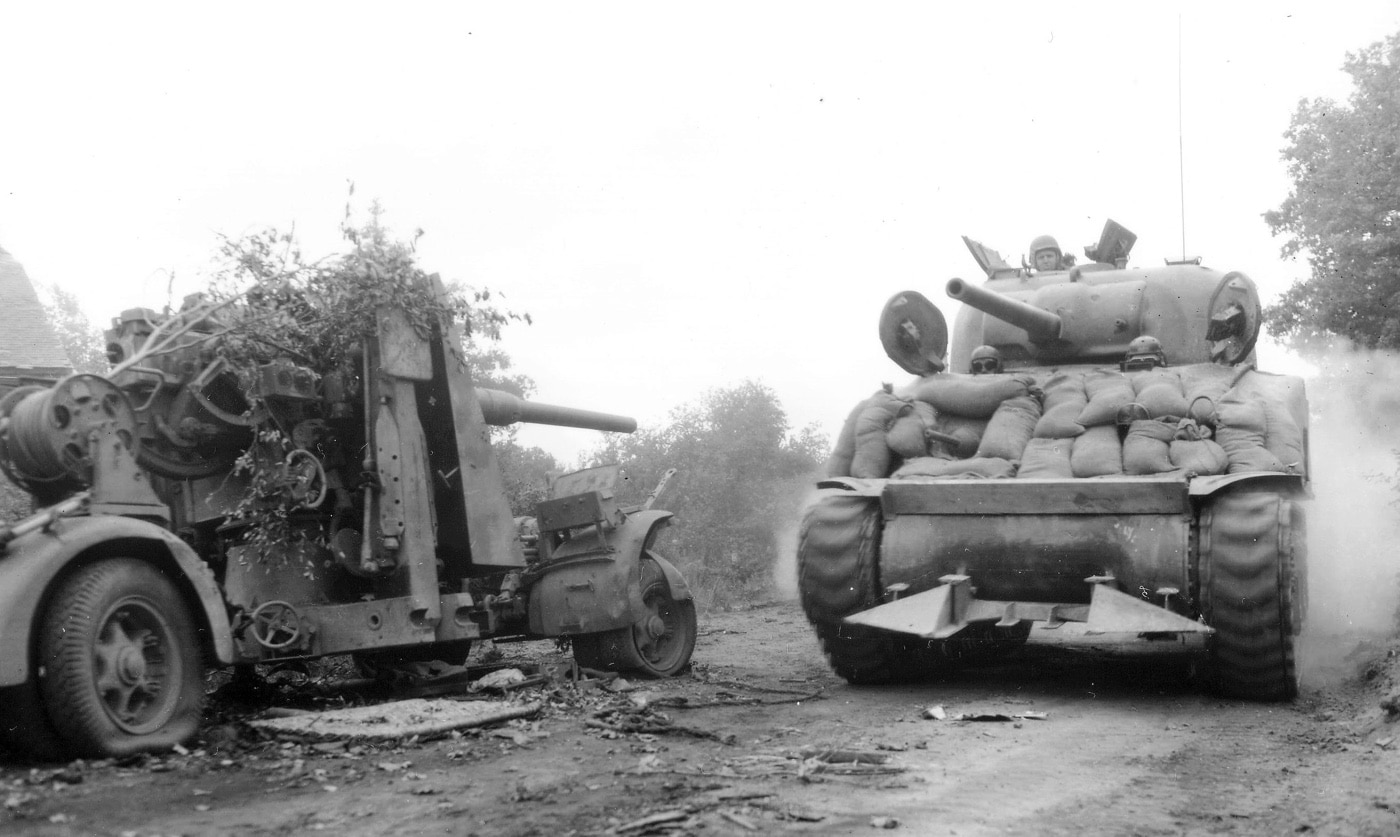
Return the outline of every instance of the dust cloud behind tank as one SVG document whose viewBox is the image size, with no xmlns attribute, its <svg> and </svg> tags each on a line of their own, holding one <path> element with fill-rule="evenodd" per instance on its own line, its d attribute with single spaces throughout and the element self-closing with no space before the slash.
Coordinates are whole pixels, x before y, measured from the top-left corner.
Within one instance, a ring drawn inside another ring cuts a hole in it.
<svg viewBox="0 0 1400 837">
<path fill-rule="evenodd" d="M 1215 690 L 1243 698 L 1285 700 L 1297 693 L 1292 648 L 1304 616 L 1302 499 L 1308 494 L 1306 397 L 1300 379 L 1257 371 L 1254 348 L 1263 317 L 1257 290 L 1245 273 L 1212 270 L 1196 260 L 1145 268 L 1128 266 L 1135 234 L 1110 220 L 1081 265 L 1062 257 L 1045 270 L 1009 265 L 997 251 L 964 237 L 986 281 L 948 280 L 945 293 L 964 304 L 949 334 L 943 314 L 918 291 L 895 293 L 880 316 L 878 334 L 891 359 L 916 378 L 899 387 L 886 386 L 850 410 L 816 499 L 806 510 L 799 534 L 799 587 L 804 606 L 837 672 L 856 683 L 915 678 L 957 664 L 1000 655 L 1032 638 L 1137 653 L 1203 654 Z M 982 371 L 969 375 L 974 354 Z"/>
</svg>

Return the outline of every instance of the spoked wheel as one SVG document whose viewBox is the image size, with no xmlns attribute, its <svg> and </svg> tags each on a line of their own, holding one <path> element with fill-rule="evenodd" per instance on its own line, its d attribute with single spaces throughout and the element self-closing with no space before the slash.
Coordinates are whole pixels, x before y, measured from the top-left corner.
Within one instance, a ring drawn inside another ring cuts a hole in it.
<svg viewBox="0 0 1400 837">
<path fill-rule="evenodd" d="M 659 564 L 650 558 L 642 558 L 640 587 L 647 614 L 630 627 L 573 637 L 574 658 L 581 666 L 605 670 L 628 670 L 650 677 L 669 677 L 679 672 L 690 662 L 698 631 L 693 600 L 675 600 Z"/>
<path fill-rule="evenodd" d="M 39 640 L 39 660 L 46 672 L 41 681 L 41 692 L 50 717 L 63 719 L 57 730 L 72 754 L 107 757 L 170 747 L 192 737 L 198 729 L 203 702 L 202 663 L 193 620 L 176 587 L 148 563 L 131 559 L 109 559 L 82 569 L 62 584 L 47 610 Z"/>
</svg>

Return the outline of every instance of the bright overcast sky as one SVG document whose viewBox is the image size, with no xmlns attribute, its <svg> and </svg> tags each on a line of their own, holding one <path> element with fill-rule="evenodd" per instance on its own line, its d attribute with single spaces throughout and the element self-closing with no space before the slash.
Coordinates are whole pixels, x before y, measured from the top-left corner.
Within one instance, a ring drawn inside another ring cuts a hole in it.
<svg viewBox="0 0 1400 837">
<path fill-rule="evenodd" d="M 907 377 L 882 354 L 874 328 L 882 303 L 897 290 L 918 289 L 939 303 L 948 277 L 981 278 L 959 237 L 967 233 L 1016 261 L 1034 235 L 1048 232 L 1077 253 L 1111 216 L 1139 234 L 1135 264 L 1182 255 L 1178 148 L 1178 25 L 1181 21 L 1186 255 L 1251 274 L 1268 301 L 1306 270 L 1283 261 L 1260 216 L 1287 196 L 1281 137 L 1300 97 L 1347 96 L 1344 55 L 1400 30 L 1400 6 L 1385 3 L 985 4 L 951 12 L 941 4 L 335 4 L 7 5 L 0 59 L 0 242 L 38 282 L 75 290 L 98 323 L 126 307 L 162 305 L 198 288 L 219 234 L 295 225 L 308 255 L 334 251 L 349 180 L 360 208 L 378 197 L 398 233 L 424 228 L 420 263 L 446 277 L 497 290 L 536 324 L 509 328 L 504 347 L 538 385 L 537 400 L 632 414 L 648 425 L 709 389 L 755 378 L 776 389 L 795 426 L 818 421 L 832 434 L 850 406 L 881 383 Z M 570 462 L 597 434 L 553 432 L 523 437 Z"/>
</svg>

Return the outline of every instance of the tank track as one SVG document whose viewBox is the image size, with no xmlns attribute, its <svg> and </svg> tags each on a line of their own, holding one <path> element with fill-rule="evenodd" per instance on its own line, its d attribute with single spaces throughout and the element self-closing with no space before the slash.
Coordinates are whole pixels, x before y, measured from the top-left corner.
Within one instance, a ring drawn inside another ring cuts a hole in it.
<svg viewBox="0 0 1400 837">
<path fill-rule="evenodd" d="M 806 510 L 799 532 L 798 557 L 800 594 L 804 610 L 834 671 L 855 686 L 922 680 L 939 671 L 949 659 L 942 642 L 926 642 L 841 624 L 842 617 L 881 603 L 878 561 L 882 521 L 878 499 L 836 491 L 824 493 Z"/>
<path fill-rule="evenodd" d="M 1231 493 L 1213 498 L 1202 512 L 1199 568 L 1201 616 L 1214 630 L 1206 678 L 1211 689 L 1225 696 L 1259 701 L 1287 701 L 1297 695 L 1297 676 L 1294 658 L 1294 637 L 1300 628 L 1305 603 L 1302 585 L 1305 557 L 1302 509 L 1289 496 L 1274 492 Z"/>
</svg>

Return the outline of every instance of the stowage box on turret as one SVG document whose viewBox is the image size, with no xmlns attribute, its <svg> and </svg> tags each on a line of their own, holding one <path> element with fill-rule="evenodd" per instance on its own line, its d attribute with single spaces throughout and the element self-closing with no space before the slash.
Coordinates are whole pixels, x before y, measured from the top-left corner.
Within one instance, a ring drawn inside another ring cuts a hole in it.
<svg viewBox="0 0 1400 837">
<path fill-rule="evenodd" d="M 1244 273 L 1221 273 L 1190 260 L 1147 269 L 1126 266 L 1135 236 L 1111 220 L 1081 266 L 1059 257 L 1015 268 L 986 246 L 964 239 L 987 278 L 981 285 L 954 278 L 946 295 L 963 303 L 950 340 L 942 313 L 917 292 L 896 293 L 883 310 L 878 332 L 889 356 L 915 379 L 877 392 L 850 411 L 815 500 L 805 510 L 799 537 L 800 588 L 805 609 L 837 673 L 857 684 L 914 678 L 970 660 L 995 656 L 1031 640 L 1132 652 L 1201 654 L 1210 684 L 1222 695 L 1285 701 L 1297 693 L 1292 646 L 1305 614 L 1303 500 L 1308 494 L 1308 405 L 1301 379 L 1257 370 L 1254 349 L 1263 314 L 1255 286 Z"/>
</svg>

